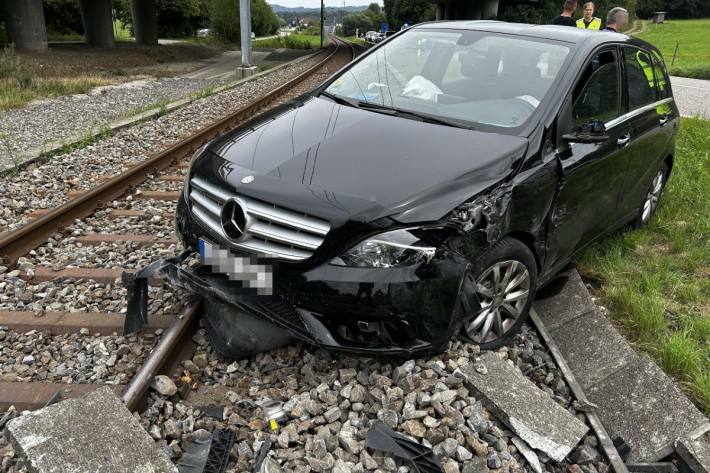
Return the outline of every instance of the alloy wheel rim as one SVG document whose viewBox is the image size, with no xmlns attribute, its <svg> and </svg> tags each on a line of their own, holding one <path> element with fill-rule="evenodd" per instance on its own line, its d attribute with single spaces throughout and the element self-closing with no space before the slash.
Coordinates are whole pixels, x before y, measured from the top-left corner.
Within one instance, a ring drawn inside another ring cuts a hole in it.
<svg viewBox="0 0 710 473">
<path fill-rule="evenodd" d="M 528 301 L 530 290 L 530 275 L 526 266 L 518 260 L 508 260 L 495 263 L 484 271 L 475 282 L 475 291 L 482 309 L 477 314 L 464 323 L 463 329 L 468 338 L 477 343 L 491 342 L 505 335 L 521 316 Z"/>
<path fill-rule="evenodd" d="M 663 186 L 664 173 L 661 169 L 654 178 L 645 199 L 642 214 L 642 221 L 646 224 L 650 219 L 651 215 L 655 212 L 660 198 Z"/>
</svg>

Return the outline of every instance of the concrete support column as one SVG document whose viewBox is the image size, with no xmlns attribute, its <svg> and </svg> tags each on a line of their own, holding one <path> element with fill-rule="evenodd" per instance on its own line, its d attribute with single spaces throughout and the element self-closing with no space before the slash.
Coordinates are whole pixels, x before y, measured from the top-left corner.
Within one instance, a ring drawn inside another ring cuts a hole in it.
<svg viewBox="0 0 710 473">
<path fill-rule="evenodd" d="M 131 9 L 133 28 L 137 44 L 146 45 L 158 45 L 157 21 L 156 0 L 131 0 Z"/>
<path fill-rule="evenodd" d="M 112 8 L 111 0 L 80 0 L 80 4 L 86 42 L 91 46 L 111 48 L 115 46 L 113 33 Z"/>
<path fill-rule="evenodd" d="M 498 8 L 499 0 L 484 0 L 482 10 L 482 19 L 486 20 L 489 19 L 493 19 L 497 17 Z"/>
<path fill-rule="evenodd" d="M 46 28 L 42 0 L 14 0 L 5 2 L 5 5 L 8 17 L 7 22 L 8 33 L 16 48 L 26 50 L 44 50 L 48 49 Z"/>
</svg>

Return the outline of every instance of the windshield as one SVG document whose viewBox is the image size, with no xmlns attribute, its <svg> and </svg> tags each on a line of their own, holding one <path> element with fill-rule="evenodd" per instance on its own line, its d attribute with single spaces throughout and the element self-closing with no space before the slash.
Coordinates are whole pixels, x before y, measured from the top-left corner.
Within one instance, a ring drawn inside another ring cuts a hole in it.
<svg viewBox="0 0 710 473">
<path fill-rule="evenodd" d="M 557 43 L 478 31 L 440 29 L 413 29 L 391 40 L 346 71 L 326 88 L 327 93 L 349 99 L 354 103 L 365 103 L 468 123 L 510 128 L 521 126 L 536 109 L 551 86 L 569 52 L 569 47 Z"/>
</svg>

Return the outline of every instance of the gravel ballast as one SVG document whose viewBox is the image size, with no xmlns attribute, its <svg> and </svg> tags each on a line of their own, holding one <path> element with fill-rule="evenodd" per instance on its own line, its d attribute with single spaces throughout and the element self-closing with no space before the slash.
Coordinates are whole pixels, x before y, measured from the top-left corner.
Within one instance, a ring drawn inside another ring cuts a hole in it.
<svg viewBox="0 0 710 473">
<path fill-rule="evenodd" d="M 402 362 L 348 357 L 297 345 L 289 346 L 245 360 L 229 363 L 215 354 L 201 331 L 193 339 L 199 347 L 192 359 L 183 362 L 183 367 L 200 388 L 185 399 L 152 391 L 149 408 L 141 414 L 143 425 L 177 463 L 189 442 L 217 429 L 230 428 L 236 431 L 237 439 L 231 453 L 230 472 L 250 471 L 262 442 L 269 436 L 273 444 L 270 455 L 283 472 L 409 472 L 409 468 L 400 465 L 390 456 L 364 449 L 365 436 L 372 422 L 379 420 L 398 431 L 431 448 L 441 460 L 446 473 L 503 472 L 533 471 L 513 443 L 514 435 L 465 388 L 457 369 L 475 360 L 479 352 L 478 346 L 455 342 L 445 355 Z M 584 421 L 560 372 L 532 329 L 527 326 L 512 344 L 497 351 L 516 366 L 559 404 Z M 551 472 L 604 473 L 608 470 L 598 450 L 596 437 L 588 434 L 565 462 L 557 463 L 537 452 L 544 469 Z M 276 432 L 270 433 L 263 420 L 259 401 L 280 401 L 289 417 Z M 205 406 L 219 405 L 217 417 Z"/>
<path fill-rule="evenodd" d="M 320 58 L 311 58 L 282 68 L 227 90 L 199 100 L 160 117 L 119 131 L 113 136 L 69 153 L 53 157 L 46 162 L 3 177 L 0 187 L 0 232 L 15 229 L 29 221 L 28 214 L 34 210 L 52 208 L 66 202 L 70 198 L 66 195 L 72 191 L 86 190 L 100 185 L 104 176 L 114 176 L 125 170 L 128 165 L 145 160 L 149 153 L 154 153 L 225 116 L 304 71 L 318 62 Z"/>
<path fill-rule="evenodd" d="M 0 354 L 0 381 L 26 382 L 35 381 L 43 381 L 59 383 L 126 384 L 141 365 L 163 331 L 159 328 L 155 333 L 138 336 L 92 336 L 86 328 L 82 332 L 65 335 L 51 335 L 38 331 L 22 333 L 0 328 L 0 342 L 3 348 Z"/>
<path fill-rule="evenodd" d="M 30 148 L 41 148 L 43 144 L 57 141 L 81 134 L 91 128 L 105 126 L 114 121 L 150 108 L 157 108 L 163 104 L 208 91 L 223 84 L 222 80 L 177 78 L 145 79 L 137 80 L 117 85 L 97 87 L 88 94 L 78 94 L 34 102 L 23 108 L 5 111 L 0 116 L 0 129 L 4 130 L 0 150 L 0 163 L 12 163 L 13 157 Z"/>
</svg>

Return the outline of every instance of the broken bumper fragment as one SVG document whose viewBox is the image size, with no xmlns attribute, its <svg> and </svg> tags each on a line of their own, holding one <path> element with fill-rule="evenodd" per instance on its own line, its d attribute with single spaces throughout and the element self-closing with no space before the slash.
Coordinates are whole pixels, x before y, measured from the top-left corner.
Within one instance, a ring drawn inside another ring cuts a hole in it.
<svg viewBox="0 0 710 473">
<path fill-rule="evenodd" d="M 346 268 L 327 264 L 302 272 L 280 266 L 273 268 L 273 295 L 266 295 L 250 281 L 229 279 L 234 276 L 223 272 L 224 266 L 206 265 L 191 268 L 182 263 L 193 253 L 189 250 L 175 258 L 156 261 L 135 274 L 124 274 L 124 284 L 128 289 L 129 300 L 125 328 L 126 333 L 135 332 L 146 324 L 148 315 L 148 280 L 158 278 L 204 298 L 206 324 L 228 345 L 239 337 L 244 324 L 233 318 L 246 318 L 248 337 L 255 338 L 285 333 L 291 338 L 331 350 L 360 354 L 406 356 L 443 351 L 460 323 L 455 308 L 463 274 L 468 264 L 467 260 L 455 253 L 418 268 Z M 267 345 L 253 340 L 254 348 L 268 349 Z M 264 329 L 254 328 L 254 320 L 264 322 Z"/>
</svg>

